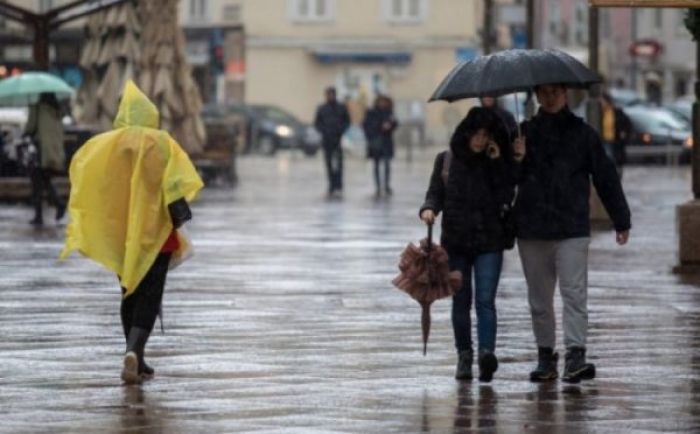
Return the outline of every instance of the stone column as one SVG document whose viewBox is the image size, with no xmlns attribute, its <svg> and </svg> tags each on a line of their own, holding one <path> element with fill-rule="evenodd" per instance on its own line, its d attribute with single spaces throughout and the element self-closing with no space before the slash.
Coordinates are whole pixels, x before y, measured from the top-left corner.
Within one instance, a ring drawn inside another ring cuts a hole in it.
<svg viewBox="0 0 700 434">
<path fill-rule="evenodd" d="M 695 95 L 696 99 L 693 105 L 692 123 L 693 131 L 692 169 L 692 182 L 693 200 L 677 207 L 677 224 L 679 247 L 679 264 L 676 268 L 676 272 L 700 272 L 700 151 L 697 146 L 700 139 L 700 41 L 696 36 L 696 68 L 697 80 L 695 84 Z M 700 10 L 691 10 L 690 14 L 700 18 Z"/>
</svg>

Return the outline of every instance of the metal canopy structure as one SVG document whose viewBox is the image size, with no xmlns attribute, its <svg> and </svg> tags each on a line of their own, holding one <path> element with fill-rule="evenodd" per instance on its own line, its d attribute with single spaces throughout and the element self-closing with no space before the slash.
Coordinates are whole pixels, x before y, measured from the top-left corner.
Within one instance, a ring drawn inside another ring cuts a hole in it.
<svg viewBox="0 0 700 434">
<path fill-rule="evenodd" d="M 50 33 L 67 23 L 132 0 L 77 0 L 41 13 L 9 3 L 5 1 L 0 1 L 0 15 L 8 19 L 22 24 L 33 31 L 33 58 L 38 68 L 45 70 L 49 67 L 49 41 Z"/>
</svg>

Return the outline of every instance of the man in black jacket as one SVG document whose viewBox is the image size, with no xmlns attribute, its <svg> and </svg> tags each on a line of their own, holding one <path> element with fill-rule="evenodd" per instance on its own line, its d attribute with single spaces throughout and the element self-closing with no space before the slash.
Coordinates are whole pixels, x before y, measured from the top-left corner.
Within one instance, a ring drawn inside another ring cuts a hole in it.
<svg viewBox="0 0 700 434">
<path fill-rule="evenodd" d="M 334 87 L 330 87 L 325 90 L 326 103 L 319 106 L 316 113 L 314 125 L 322 136 L 322 140 L 326 166 L 328 175 L 329 187 L 328 192 L 329 196 L 342 193 L 343 183 L 342 184 L 343 156 L 341 145 L 341 140 L 342 136 L 350 124 L 350 120 L 348 112 L 345 106 L 337 102 L 336 91 Z"/>
<path fill-rule="evenodd" d="M 558 279 L 564 308 L 563 315 L 564 343 L 567 350 L 563 380 L 571 382 L 594 378 L 596 368 L 585 360 L 588 323 L 587 302 L 587 268 L 590 237 L 589 202 L 590 186 L 592 182 L 614 224 L 618 244 L 623 245 L 628 241 L 631 224 L 630 213 L 614 164 L 606 155 L 599 135 L 567 108 L 566 87 L 559 85 L 544 85 L 536 89 L 540 110 L 533 119 L 523 124 L 524 138 L 515 140 L 516 157 L 521 160 L 518 178 L 519 191 L 514 211 L 517 225 L 519 251 L 528 287 L 528 295 L 539 358 L 538 366 L 531 374 L 531 381 L 553 380 L 558 377 L 557 366 L 558 354 L 554 352 L 556 322 L 553 305 L 554 290 Z"/>
</svg>

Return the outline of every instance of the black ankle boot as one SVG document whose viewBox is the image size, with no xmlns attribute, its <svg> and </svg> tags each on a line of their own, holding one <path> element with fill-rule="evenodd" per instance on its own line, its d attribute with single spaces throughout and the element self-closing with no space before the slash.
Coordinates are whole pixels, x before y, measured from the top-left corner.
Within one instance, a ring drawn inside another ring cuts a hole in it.
<svg viewBox="0 0 700 434">
<path fill-rule="evenodd" d="M 493 378 L 493 374 L 497 371 L 498 367 L 498 362 L 496 357 L 494 353 L 490 351 L 480 351 L 478 361 L 480 374 L 479 377 L 479 381 L 484 382 L 490 382 Z"/>
<path fill-rule="evenodd" d="M 458 380 L 472 380 L 473 378 L 472 368 L 473 358 L 473 350 L 470 349 L 468 350 L 459 351 L 458 356 L 458 360 L 456 372 L 455 377 Z"/>
<path fill-rule="evenodd" d="M 586 363 L 585 355 L 586 351 L 584 347 L 570 347 L 567 351 L 565 357 L 565 370 L 561 380 L 571 383 L 577 383 L 583 380 L 589 380 L 595 378 L 595 366 L 591 363 Z"/>
<path fill-rule="evenodd" d="M 534 382 L 539 382 L 553 380 L 558 377 L 557 365 L 558 359 L 558 353 L 554 353 L 552 348 L 544 347 L 538 347 L 538 364 L 536 369 L 530 373 L 530 380 Z"/>
</svg>

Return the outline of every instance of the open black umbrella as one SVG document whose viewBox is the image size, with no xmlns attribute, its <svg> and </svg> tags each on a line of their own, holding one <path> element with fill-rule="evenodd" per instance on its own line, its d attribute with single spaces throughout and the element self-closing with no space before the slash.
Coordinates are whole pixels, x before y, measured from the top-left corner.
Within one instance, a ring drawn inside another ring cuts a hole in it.
<svg viewBox="0 0 700 434">
<path fill-rule="evenodd" d="M 436 89 L 429 101 L 443 100 L 450 102 L 461 99 L 486 96 L 495 97 L 516 92 L 527 91 L 538 85 L 551 84 L 563 84 L 568 87 L 585 88 L 601 81 L 601 77 L 573 57 L 559 50 L 553 49 L 512 49 L 498 52 L 461 63 L 454 68 Z"/>
</svg>

